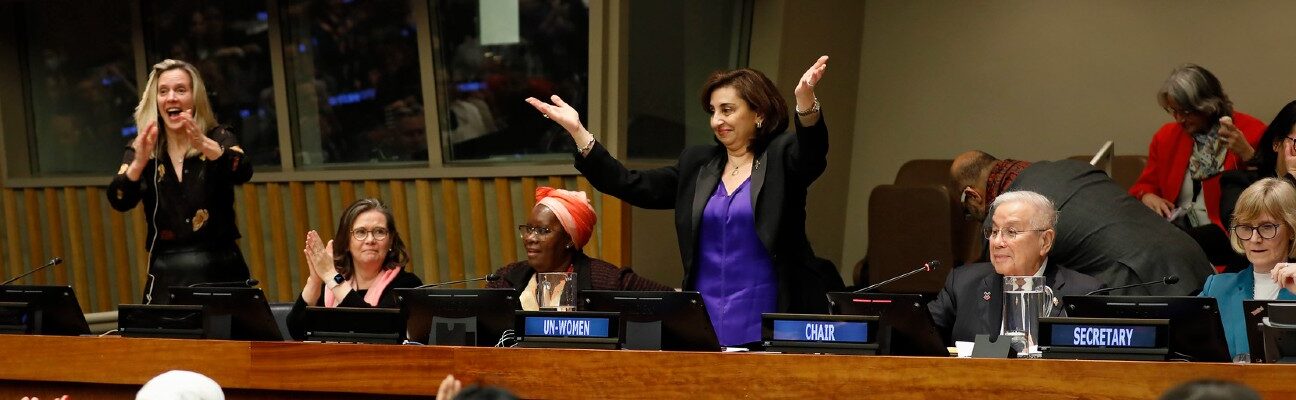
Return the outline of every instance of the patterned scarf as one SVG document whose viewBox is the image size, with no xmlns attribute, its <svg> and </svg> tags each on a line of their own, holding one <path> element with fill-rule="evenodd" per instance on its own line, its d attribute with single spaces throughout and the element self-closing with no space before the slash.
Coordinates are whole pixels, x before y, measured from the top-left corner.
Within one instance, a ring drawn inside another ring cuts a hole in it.
<svg viewBox="0 0 1296 400">
<path fill-rule="evenodd" d="M 1006 191 L 1012 183 L 1022 171 L 1031 165 L 1030 162 L 1008 159 L 1004 159 L 996 162 L 992 167 L 986 182 L 986 205 L 992 204 L 996 197 Z"/>
<path fill-rule="evenodd" d="M 1200 181 L 1210 178 L 1222 172 L 1227 151 L 1219 137 L 1218 130 L 1220 125 L 1216 125 L 1203 133 L 1191 135 L 1194 141 L 1193 150 L 1189 162 L 1188 169 L 1192 180 Z"/>
</svg>

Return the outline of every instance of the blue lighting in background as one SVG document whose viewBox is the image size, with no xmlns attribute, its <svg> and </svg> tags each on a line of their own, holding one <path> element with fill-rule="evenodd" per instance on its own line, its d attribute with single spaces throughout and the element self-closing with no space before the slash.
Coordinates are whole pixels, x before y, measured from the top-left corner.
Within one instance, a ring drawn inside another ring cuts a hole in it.
<svg viewBox="0 0 1296 400">
<path fill-rule="evenodd" d="M 101 84 L 106 87 L 110 86 L 115 83 L 121 81 L 120 77 L 108 75 L 101 78 Z"/>
<path fill-rule="evenodd" d="M 248 118 L 252 115 L 252 111 L 249 109 L 241 109 L 239 112 L 240 117 L 244 119 Z"/>
<path fill-rule="evenodd" d="M 486 88 L 484 82 L 464 82 L 456 85 L 456 89 L 461 92 L 472 92 L 481 91 Z"/>
<path fill-rule="evenodd" d="M 410 30 L 407 28 L 402 28 L 400 31 L 400 35 L 403 37 L 409 37 L 410 35 Z"/>
<path fill-rule="evenodd" d="M 307 48 L 306 44 L 303 43 L 298 45 L 298 49 L 299 53 L 306 53 L 307 49 Z"/>
<path fill-rule="evenodd" d="M 125 137 L 129 137 L 135 135 L 137 132 L 137 127 L 133 125 L 125 127 L 123 127 L 121 131 L 122 136 Z"/>
<path fill-rule="evenodd" d="M 337 106 L 358 103 L 364 101 L 373 99 L 376 93 L 375 89 L 365 89 L 359 91 L 343 93 L 329 97 L 328 102 L 329 106 Z"/>
<path fill-rule="evenodd" d="M 256 13 L 256 17 L 258 21 L 264 22 L 268 21 L 268 13 L 264 11 L 260 11 Z"/>
</svg>

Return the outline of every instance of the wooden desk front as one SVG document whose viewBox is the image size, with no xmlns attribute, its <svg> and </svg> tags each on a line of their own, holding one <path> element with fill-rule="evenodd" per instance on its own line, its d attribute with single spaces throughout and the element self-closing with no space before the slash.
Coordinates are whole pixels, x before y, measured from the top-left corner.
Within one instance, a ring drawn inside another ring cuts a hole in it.
<svg viewBox="0 0 1296 400">
<path fill-rule="evenodd" d="M 1024 396 L 1048 398 L 1152 399 L 1165 389 L 1188 380 L 1206 378 L 1241 381 L 1260 391 L 1265 398 L 1296 398 L 1296 366 L 1251 364 L 1046 360 L 1010 360 L 769 354 L 660 352 L 409 346 L 75 337 L 12 336 L 0 336 L 0 349 L 9 361 L 0 364 L 0 398 L 29 395 L 71 394 L 73 399 L 130 397 L 140 385 L 166 369 L 196 370 L 218 381 L 232 398 L 303 398 L 303 392 L 326 392 L 306 397 L 332 398 L 351 393 L 363 398 L 398 395 L 432 396 L 446 373 L 464 380 L 502 386 L 526 398 L 682 398 L 705 397 L 750 398 L 838 398 L 862 396 L 888 398 L 1001 398 Z"/>
</svg>

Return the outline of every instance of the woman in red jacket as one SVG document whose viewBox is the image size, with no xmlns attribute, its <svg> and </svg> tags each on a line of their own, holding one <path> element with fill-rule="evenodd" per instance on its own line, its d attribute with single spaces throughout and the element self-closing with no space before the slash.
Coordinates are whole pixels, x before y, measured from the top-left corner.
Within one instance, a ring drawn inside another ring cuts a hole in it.
<svg viewBox="0 0 1296 400">
<path fill-rule="evenodd" d="M 1186 230 L 1203 248 L 1216 266 L 1227 264 L 1237 256 L 1231 252 L 1219 212 L 1220 190 L 1220 174 L 1225 171 L 1237 169 L 1239 165 L 1251 159 L 1266 125 L 1252 116 L 1236 111 L 1217 78 L 1211 72 L 1197 65 L 1187 64 L 1172 71 L 1157 95 L 1158 102 L 1176 120 L 1162 126 L 1155 134 L 1149 147 L 1148 163 L 1130 193 L 1154 211 Z"/>
</svg>

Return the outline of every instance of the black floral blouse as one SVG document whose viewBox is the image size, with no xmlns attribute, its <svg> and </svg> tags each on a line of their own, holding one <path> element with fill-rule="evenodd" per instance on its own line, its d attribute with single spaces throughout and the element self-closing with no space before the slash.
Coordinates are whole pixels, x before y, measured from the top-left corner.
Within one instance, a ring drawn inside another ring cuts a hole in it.
<svg viewBox="0 0 1296 400">
<path fill-rule="evenodd" d="M 150 252 L 155 231 L 157 243 L 161 246 L 230 243 L 241 237 L 236 224 L 234 204 L 234 186 L 249 181 L 253 173 L 252 166 L 244 160 L 244 152 L 238 144 L 235 136 L 225 127 L 219 126 L 208 131 L 208 136 L 221 145 L 224 151 L 218 160 L 208 160 L 200 153 L 190 154 L 184 161 L 183 181 L 177 180 L 176 172 L 172 170 L 165 146 L 159 141 L 160 163 L 158 158 L 150 157 L 138 182 L 130 181 L 125 172 L 135 156 L 134 150 L 128 143 L 123 158 L 123 163 L 108 188 L 108 201 L 114 209 L 125 212 L 135 207 L 142 198 L 148 227 L 147 245 Z"/>
</svg>

